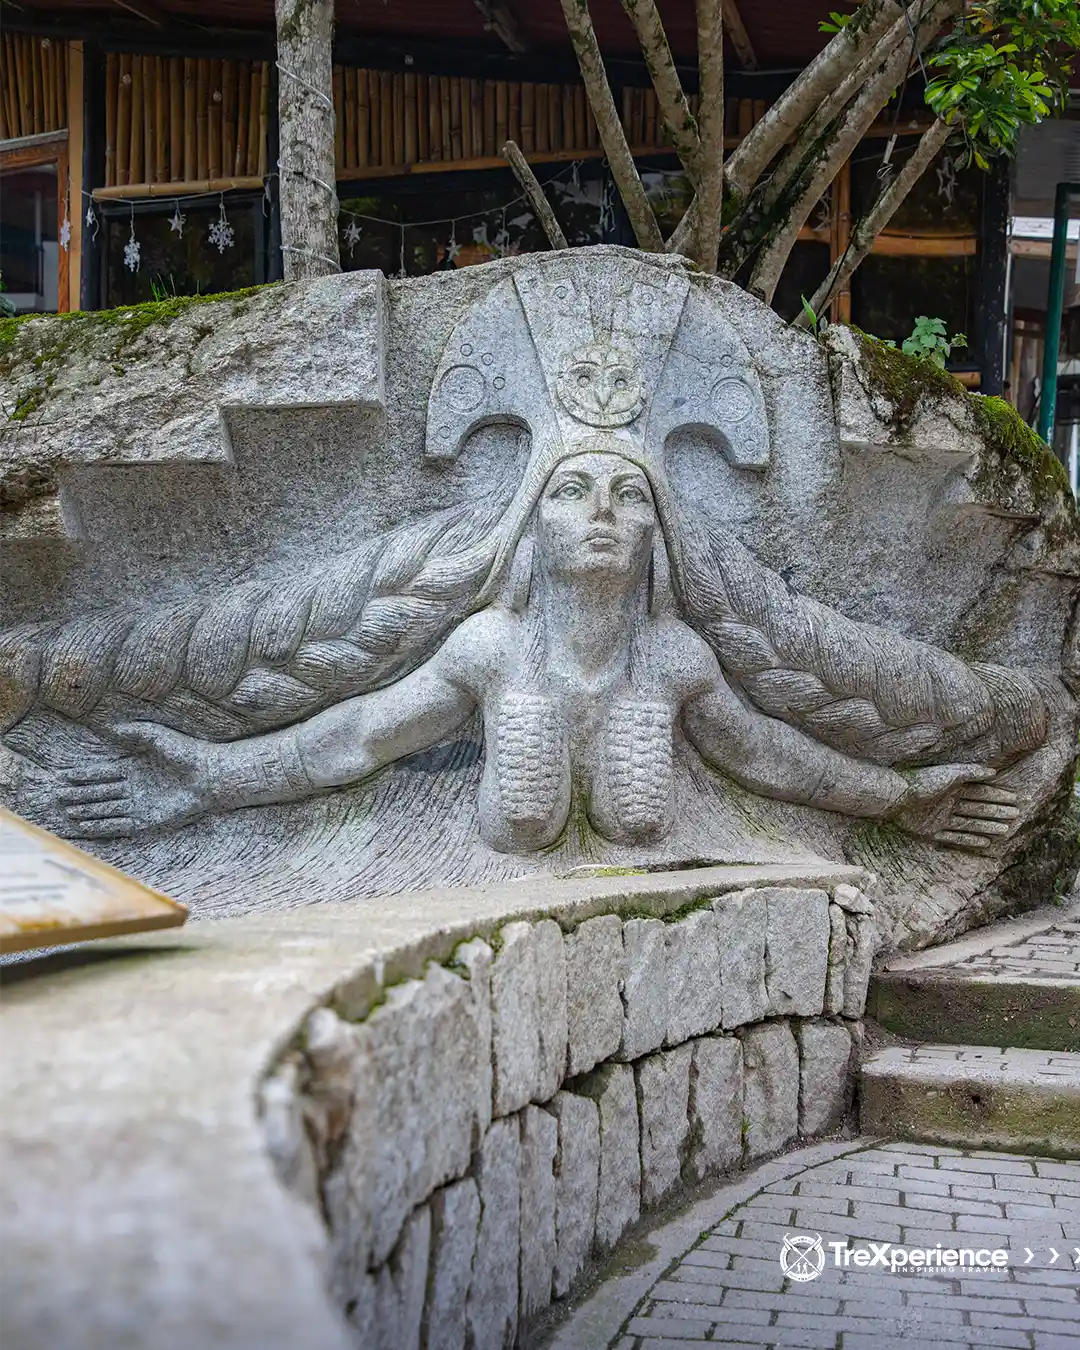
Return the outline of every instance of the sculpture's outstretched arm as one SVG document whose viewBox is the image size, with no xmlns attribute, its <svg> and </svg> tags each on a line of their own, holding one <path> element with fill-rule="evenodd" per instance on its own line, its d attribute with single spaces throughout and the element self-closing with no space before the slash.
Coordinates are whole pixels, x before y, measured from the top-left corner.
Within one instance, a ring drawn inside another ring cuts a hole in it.
<svg viewBox="0 0 1080 1350">
<path fill-rule="evenodd" d="M 391 686 L 346 701 L 282 731 L 225 743 L 201 741 L 152 722 L 126 723 L 115 728 L 118 740 L 138 753 L 134 758 L 111 762 L 99 771 L 69 775 L 55 802 L 61 832 L 78 837 L 116 837 L 148 828 L 178 825 L 211 811 L 297 800 L 321 790 L 355 782 L 399 758 L 430 747 L 457 728 L 475 709 L 474 695 L 443 672 L 440 652 L 420 669 Z"/>
<path fill-rule="evenodd" d="M 996 837 L 1008 834 L 1019 814 L 1013 792 L 987 785 L 995 772 L 978 765 L 957 764 L 932 766 L 904 773 L 883 766 L 857 760 L 812 739 L 792 726 L 745 706 L 718 672 L 714 681 L 684 707 L 684 725 L 688 736 L 705 760 L 723 770 L 744 787 L 759 794 L 863 818 L 890 818 L 905 828 L 949 846 L 975 850 L 985 849 Z"/>
<path fill-rule="evenodd" d="M 902 775 L 887 767 L 861 762 L 812 739 L 790 725 L 752 710 L 739 700 L 721 675 L 711 687 L 692 701 L 684 709 L 684 724 L 688 737 L 705 760 L 719 768 L 749 790 L 759 794 L 863 817 L 885 817 L 907 796 L 909 784 Z"/>
</svg>

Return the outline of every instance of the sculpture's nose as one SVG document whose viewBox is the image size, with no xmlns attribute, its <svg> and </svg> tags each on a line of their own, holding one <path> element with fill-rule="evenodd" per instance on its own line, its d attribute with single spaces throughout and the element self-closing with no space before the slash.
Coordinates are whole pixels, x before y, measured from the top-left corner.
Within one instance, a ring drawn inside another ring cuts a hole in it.
<svg viewBox="0 0 1080 1350">
<path fill-rule="evenodd" d="M 590 519 L 601 521 L 614 521 L 614 504 L 610 486 L 597 482 L 592 493 Z"/>
</svg>

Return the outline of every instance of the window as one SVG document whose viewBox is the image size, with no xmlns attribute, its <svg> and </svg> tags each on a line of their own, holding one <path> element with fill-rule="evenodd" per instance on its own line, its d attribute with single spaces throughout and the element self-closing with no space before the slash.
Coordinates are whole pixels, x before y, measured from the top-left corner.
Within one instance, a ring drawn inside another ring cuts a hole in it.
<svg viewBox="0 0 1080 1350">
<path fill-rule="evenodd" d="M 0 151 L 0 270 L 8 297 L 20 313 L 43 313 L 69 310 L 68 252 L 59 235 L 66 215 L 67 171 L 67 132 L 60 132 L 25 138 L 21 144 Z"/>
</svg>

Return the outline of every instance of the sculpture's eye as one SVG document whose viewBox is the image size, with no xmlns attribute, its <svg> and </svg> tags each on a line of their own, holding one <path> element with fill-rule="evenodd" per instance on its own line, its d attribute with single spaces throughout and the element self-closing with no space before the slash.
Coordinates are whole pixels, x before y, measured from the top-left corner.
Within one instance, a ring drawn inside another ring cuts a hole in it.
<svg viewBox="0 0 1080 1350">
<path fill-rule="evenodd" d="M 561 485 L 552 492 L 551 497 L 556 500 L 581 500 L 585 495 L 585 488 L 579 483 L 571 481 Z"/>
<path fill-rule="evenodd" d="M 618 492 L 618 499 L 621 503 L 636 505 L 645 503 L 648 500 L 646 494 L 640 486 L 633 484 L 626 484 Z"/>
<path fill-rule="evenodd" d="M 627 388 L 627 382 L 625 378 L 620 377 L 615 380 L 615 388 L 621 390 Z"/>
<path fill-rule="evenodd" d="M 590 373 L 586 371 L 580 371 L 577 377 L 577 382 L 580 387 L 590 383 L 591 377 Z"/>
</svg>

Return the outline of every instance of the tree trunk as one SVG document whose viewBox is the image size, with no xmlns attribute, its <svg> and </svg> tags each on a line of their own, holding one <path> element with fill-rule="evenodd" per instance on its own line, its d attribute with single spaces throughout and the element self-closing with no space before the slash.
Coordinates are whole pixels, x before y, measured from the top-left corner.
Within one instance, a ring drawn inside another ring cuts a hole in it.
<svg viewBox="0 0 1080 1350">
<path fill-rule="evenodd" d="M 724 120 L 723 26 L 721 0 L 696 0 L 700 103 L 699 110 L 700 148 L 696 214 L 691 257 L 707 273 L 715 273 L 722 227 Z"/>
<path fill-rule="evenodd" d="M 335 274 L 341 271 L 338 237 L 338 202 L 335 183 L 335 147 L 332 72 L 333 0 L 275 0 L 277 35 L 279 130 L 280 148 L 278 161 L 282 250 L 285 280 L 297 280 Z"/>
</svg>

